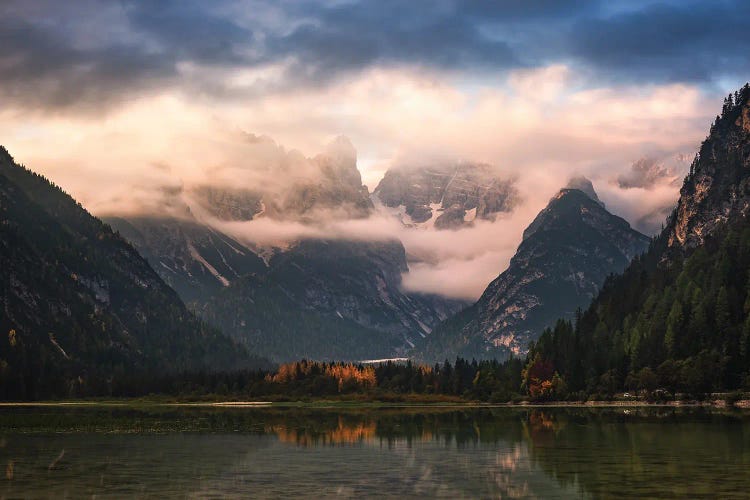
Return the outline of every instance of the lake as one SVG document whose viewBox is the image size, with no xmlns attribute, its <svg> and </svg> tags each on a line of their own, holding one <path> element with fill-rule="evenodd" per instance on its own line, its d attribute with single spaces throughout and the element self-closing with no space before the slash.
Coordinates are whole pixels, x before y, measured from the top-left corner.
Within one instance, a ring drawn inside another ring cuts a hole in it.
<svg viewBox="0 0 750 500">
<path fill-rule="evenodd" d="M 276 408 L 109 407 L 2 407 L 0 413 L 0 498 L 95 498 L 314 497 L 577 498 L 746 498 L 750 489 L 750 414 L 697 408 L 492 408 L 488 409 L 424 408 L 333 409 Z"/>
</svg>

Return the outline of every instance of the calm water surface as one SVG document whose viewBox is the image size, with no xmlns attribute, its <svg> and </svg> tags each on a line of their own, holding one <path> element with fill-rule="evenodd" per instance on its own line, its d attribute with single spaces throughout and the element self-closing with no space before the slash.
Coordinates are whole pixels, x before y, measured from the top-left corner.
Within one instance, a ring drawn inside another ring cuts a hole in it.
<svg viewBox="0 0 750 500">
<path fill-rule="evenodd" d="M 249 497 L 384 497 L 515 498 L 747 498 L 750 493 L 750 417 L 746 414 L 701 410 L 651 409 L 493 409 L 471 410 L 439 409 L 307 410 L 288 408 L 206 409 L 168 408 L 146 410 L 91 408 L 0 408 L 0 475 L 0 498 Z"/>
</svg>

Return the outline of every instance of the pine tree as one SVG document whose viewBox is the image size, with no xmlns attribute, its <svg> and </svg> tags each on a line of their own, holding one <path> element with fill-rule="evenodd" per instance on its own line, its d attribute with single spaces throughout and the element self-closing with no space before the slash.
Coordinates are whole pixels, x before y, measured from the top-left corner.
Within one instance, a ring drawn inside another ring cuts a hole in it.
<svg viewBox="0 0 750 500">
<path fill-rule="evenodd" d="M 667 352 L 670 356 L 674 356 L 676 351 L 676 339 L 682 329 L 682 326 L 684 322 L 684 314 L 682 306 L 679 300 L 675 300 L 673 304 L 667 319 L 667 327 L 664 341 Z"/>
<path fill-rule="evenodd" d="M 720 343 L 724 343 L 728 336 L 731 320 L 727 290 L 725 286 L 722 286 L 718 291 L 715 307 L 715 317 L 716 331 L 720 336 Z"/>
<path fill-rule="evenodd" d="M 746 362 L 750 360 L 750 315 L 748 315 L 743 325 L 742 332 L 740 339 L 740 355 L 744 358 Z"/>
</svg>

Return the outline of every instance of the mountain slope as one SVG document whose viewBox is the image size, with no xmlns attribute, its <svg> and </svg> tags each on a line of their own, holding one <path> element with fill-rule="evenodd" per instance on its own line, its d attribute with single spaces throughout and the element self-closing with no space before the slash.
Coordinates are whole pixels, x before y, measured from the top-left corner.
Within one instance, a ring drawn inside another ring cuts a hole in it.
<svg viewBox="0 0 750 500">
<path fill-rule="evenodd" d="M 285 185 L 282 191 L 216 186 L 189 189 L 170 205 L 178 207 L 179 217 L 137 216 L 110 217 L 106 219 L 147 258 L 159 275 L 179 292 L 181 297 L 204 318 L 259 353 L 284 361 L 301 357 L 320 359 L 361 359 L 401 355 L 431 332 L 433 327 L 465 304 L 460 301 L 402 291 L 402 275 L 408 271 L 405 249 L 399 241 L 372 242 L 340 239 L 334 240 L 304 238 L 269 249 L 250 242 L 257 222 L 272 230 L 291 222 L 293 227 L 320 230 L 327 222 L 361 219 L 373 214 L 374 208 L 357 168 L 355 150 L 349 141 L 340 137 L 322 154 L 305 161 L 304 177 L 291 175 L 280 166 L 275 185 Z M 233 237 L 223 231 L 226 226 L 240 227 L 247 238 Z"/>
<path fill-rule="evenodd" d="M 622 275 L 608 281 L 598 296 L 576 324 L 561 322 L 551 331 L 542 336 L 532 352 L 536 360 L 550 364 L 563 377 L 570 390 L 610 393 L 626 386 L 651 390 L 657 387 L 694 394 L 715 390 L 739 388 L 750 381 L 750 219 L 750 86 L 746 86 L 726 100 L 724 108 L 701 147 L 684 182 L 678 204 L 665 229 L 643 257 L 635 260 Z"/>
<path fill-rule="evenodd" d="M 3 271 L 0 316 L 0 389 L 4 398 L 29 398 L 89 394 L 105 394 L 115 390 L 118 379 L 135 372 L 164 371 L 243 364 L 249 361 L 247 355 L 226 337 L 207 327 L 188 312 L 174 291 L 168 287 L 134 249 L 99 220 L 93 217 L 64 192 L 41 177 L 15 164 L 6 150 L 0 148 L 0 267 Z"/>
<path fill-rule="evenodd" d="M 525 353 L 529 342 L 535 339 L 559 317 L 572 318 L 577 308 L 586 306 L 609 274 L 621 271 L 633 257 L 645 250 L 649 238 L 632 229 L 626 221 L 606 211 L 588 180 L 574 179 L 572 186 L 562 189 L 537 216 L 524 232 L 523 240 L 507 269 L 489 285 L 477 303 L 457 317 L 437 328 L 425 344 L 421 354 L 425 359 L 438 360 L 459 355 L 466 357 L 503 357 Z"/>
<path fill-rule="evenodd" d="M 325 240 L 304 240 L 289 250 L 273 257 L 265 274 L 240 278 L 200 309 L 202 316 L 248 346 L 252 350 L 277 360 L 308 359 L 369 359 L 401 355 L 431 332 L 430 325 L 435 325 L 457 310 L 461 303 L 429 296 L 405 294 L 400 288 L 402 272 L 406 271 L 406 258 L 404 249 L 400 242 L 364 242 Z"/>
<path fill-rule="evenodd" d="M 193 219 L 150 216 L 126 217 L 108 217 L 104 219 L 136 248 L 149 262 L 163 280 L 175 290 L 186 303 L 204 303 L 217 294 L 232 281 L 243 276 L 265 272 L 266 266 L 262 258 L 246 245 L 227 235 Z"/>
<path fill-rule="evenodd" d="M 269 186 L 243 186 L 243 180 L 237 180 L 238 186 L 204 184 L 182 189 L 168 201 L 178 208 L 176 215 L 155 214 L 110 216 L 103 219 L 129 240 L 152 265 L 158 274 L 179 293 L 183 301 L 204 304 L 236 279 L 247 275 L 264 273 L 267 266 L 263 259 L 279 249 L 258 248 L 240 241 L 215 227 L 225 223 L 247 222 L 261 218 L 277 221 L 313 222 L 322 217 L 362 218 L 370 214 L 373 207 L 356 165 L 356 151 L 347 138 L 339 137 L 328 146 L 325 152 L 308 159 L 295 152 L 281 152 L 276 163 L 253 167 L 263 171 L 264 176 L 275 181 Z M 257 142 L 274 150 L 281 148 L 268 138 L 253 138 Z M 249 177 L 258 172 L 241 172 Z"/>
</svg>

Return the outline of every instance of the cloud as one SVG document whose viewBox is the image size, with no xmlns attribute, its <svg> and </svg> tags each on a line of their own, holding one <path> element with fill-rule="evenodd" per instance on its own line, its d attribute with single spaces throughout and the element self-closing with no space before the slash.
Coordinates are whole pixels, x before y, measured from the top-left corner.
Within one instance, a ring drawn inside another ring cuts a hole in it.
<svg viewBox="0 0 750 500">
<path fill-rule="evenodd" d="M 205 2 L 193 0 L 160 0 L 156 2 L 146 2 L 134 0 L 127 0 L 124 4 L 123 11 L 132 30 L 145 39 L 146 44 L 153 44 L 153 50 L 166 55 L 173 61 L 188 61 L 199 64 L 214 65 L 243 64 L 257 60 L 247 49 L 252 49 L 257 42 L 253 27 L 239 24 L 227 9 L 229 2 L 220 1 L 209 7 Z M 255 5 L 255 2 L 249 2 L 248 7 Z"/>
<path fill-rule="evenodd" d="M 652 157 L 641 158 L 632 164 L 630 170 L 617 176 L 616 181 L 619 187 L 625 189 L 637 188 L 652 189 L 658 184 L 665 184 L 677 185 L 687 173 L 690 160 L 684 155 L 678 155 L 677 157 L 669 158 L 669 162 Z"/>
<path fill-rule="evenodd" d="M 750 4 L 742 1 L 725 1 L 705 2 L 696 0 L 636 3 L 634 8 L 604 12 L 579 18 L 563 41 L 566 53 L 596 70 L 599 74 L 629 81 L 670 82 L 717 82 L 722 76 L 745 77 L 750 67 L 750 63 L 743 48 L 750 44 L 750 35 L 746 21 L 750 13 Z"/>
<path fill-rule="evenodd" d="M 0 7 L 0 136 L 13 155 L 62 186 L 95 214 L 158 213 L 181 217 L 201 211 L 195 189 L 203 186 L 228 187 L 247 197 L 261 190 L 283 202 L 295 196 L 294 186 L 312 185 L 323 174 L 316 157 L 334 137 L 345 133 L 356 146 L 362 179 L 372 189 L 391 165 L 463 159 L 493 165 L 503 177 L 513 176 L 523 203 L 512 214 L 456 232 L 410 231 L 380 214 L 352 219 L 330 205 L 313 207 L 317 223 L 285 219 L 278 212 L 251 222 L 228 223 L 210 214 L 198 214 L 258 245 L 283 245 L 300 238 L 402 239 L 412 260 L 403 285 L 408 289 L 474 299 L 507 265 L 526 226 L 573 173 L 589 176 L 606 207 L 649 235 L 657 231 L 677 199 L 680 180 L 722 102 L 723 94 L 750 71 L 748 2 L 678 0 L 479 1 L 313 0 L 304 2 L 251 0 L 186 1 L 4 0 Z"/>
<path fill-rule="evenodd" d="M 658 233 L 666 221 L 667 217 L 674 207 L 679 196 L 680 184 L 661 183 L 647 189 L 642 187 L 623 189 L 613 183 L 601 182 L 596 186 L 600 196 L 606 202 L 608 210 L 628 220 L 634 228 L 647 235 L 652 236 Z"/>
<path fill-rule="evenodd" d="M 132 100 L 103 119 L 82 115 L 40 115 L 9 106 L 0 111 L 0 133 L 12 155 L 55 181 L 96 214 L 129 213 L 183 213 L 193 187 L 211 185 L 288 194 L 291 186 L 322 174 L 315 158 L 335 136 L 345 132 L 356 146 L 360 171 L 365 182 L 374 189 L 385 168 L 411 160 L 462 159 L 493 165 L 503 177 L 514 177 L 522 204 L 511 215 L 489 224 L 454 232 L 405 231 L 393 222 L 378 219 L 348 220 L 327 207 L 320 213 L 321 225 L 265 221 L 234 228 L 259 244 L 281 244 L 297 238 L 333 234 L 341 238 L 400 238 L 412 258 L 412 273 L 404 277 L 407 288 L 473 298 L 508 265 L 525 227 L 574 173 L 589 176 L 606 207 L 646 233 L 653 233 L 678 196 L 678 186 L 650 170 L 632 167 L 641 158 L 658 158 L 657 164 L 671 171 L 669 158 L 696 151 L 722 99 L 691 85 L 580 87 L 580 75 L 567 66 L 556 65 L 543 68 L 516 70 L 494 85 L 468 87 L 421 69 L 373 69 L 332 86 L 270 96 L 261 102 L 219 103 L 191 99 L 183 93 L 169 90 Z"/>
<path fill-rule="evenodd" d="M 116 102 L 120 103 L 129 96 L 166 83 L 168 77 L 175 75 L 174 66 L 170 66 L 162 54 L 145 52 L 138 43 L 123 38 L 114 40 L 100 32 L 91 31 L 88 38 L 83 35 L 88 26 L 83 19 L 93 23 L 115 24 L 114 33 L 124 20 L 110 9 L 101 9 L 99 5 L 91 4 L 90 18 L 83 16 L 68 29 L 62 10 L 65 6 L 48 3 L 49 9 L 42 12 L 22 3 L 11 1 L 0 6 L 0 94 L 5 102 L 11 102 L 13 106 L 49 111 L 68 108 L 91 107 L 105 108 Z M 77 7 L 84 9 L 87 5 L 81 2 Z M 105 40 L 102 46 L 95 42 Z"/>
<path fill-rule="evenodd" d="M 645 156 L 635 161 L 626 169 L 612 169 L 620 172 L 611 176 L 606 183 L 601 183 L 599 187 L 612 204 L 610 208 L 630 221 L 636 229 L 648 235 L 657 234 L 675 205 L 683 179 L 688 172 L 691 163 L 695 155 L 694 150 L 686 149 L 684 153 L 679 153 Z"/>
<path fill-rule="evenodd" d="M 182 93 L 192 99 L 241 102 L 335 86 L 374 70 L 410 70 L 434 73 L 469 84 L 502 80 L 513 71 L 565 65 L 599 85 L 697 83 L 713 89 L 742 78 L 750 68 L 744 49 L 750 40 L 744 21 L 750 13 L 750 5 L 739 0 L 706 3 L 697 1 L 675 2 L 581 0 L 574 2 L 495 2 L 444 0 L 437 2 L 382 0 L 271 2 L 259 0 L 180 1 L 172 0 L 158 2 L 74 0 L 63 3 L 50 0 L 7 0 L 0 5 L 0 97 L 14 105 L 39 112 L 100 114 L 127 104 L 129 100 L 169 90 Z"/>
<path fill-rule="evenodd" d="M 405 227 L 394 218 L 384 213 L 375 213 L 365 219 L 342 219 L 334 217 L 327 217 L 325 211 L 319 211 L 313 223 L 303 223 L 296 221 L 281 221 L 263 217 L 252 221 L 224 221 L 209 217 L 203 220 L 216 228 L 251 246 L 284 249 L 300 239 L 338 239 L 350 241 L 383 241 L 400 240 L 406 248 L 410 271 L 403 276 L 405 291 L 437 294 L 459 299 L 474 300 L 483 292 L 489 282 L 506 267 L 520 241 L 522 228 L 527 219 L 534 216 L 522 210 L 491 223 L 483 221 L 474 226 L 454 231 L 415 230 Z"/>
<path fill-rule="evenodd" d="M 505 177 L 514 176 L 522 203 L 512 214 L 456 232 L 411 231 L 380 215 L 351 219 L 333 205 L 314 207 L 316 223 L 285 219 L 277 213 L 251 222 L 227 223 L 210 214 L 198 214 L 258 245 L 283 245 L 300 238 L 402 239 L 413 262 L 403 285 L 408 289 L 474 299 L 506 266 L 520 241 L 522 231 L 573 173 L 589 176 L 606 207 L 649 235 L 655 233 L 675 202 L 686 163 L 674 160 L 684 154 L 690 160 L 724 97 L 717 90 L 748 72 L 748 2 L 545 0 L 532 2 L 323 0 L 304 2 L 248 0 L 138 2 L 83 0 L 5 0 L 0 7 L 0 136 L 13 155 L 58 183 L 96 214 L 155 213 L 183 216 L 200 210 L 195 189 L 203 186 L 228 187 L 247 197 L 261 190 L 282 201 L 294 197 L 294 186 L 312 185 L 323 174 L 315 157 L 332 138 L 344 133 L 356 144 L 362 178 L 372 189 L 391 165 L 460 159 L 491 164 Z"/>
<path fill-rule="evenodd" d="M 485 35 L 471 17 L 463 15 L 452 2 L 436 3 L 430 7 L 420 2 L 401 2 L 387 0 L 379 2 L 353 2 L 339 3 L 306 11 L 311 19 L 284 36 L 273 38 L 267 44 L 268 53 L 275 58 L 292 56 L 296 62 L 290 76 L 311 82 L 325 81 L 339 74 L 359 70 L 374 64 L 416 65 L 444 68 L 453 70 L 470 67 L 514 68 L 523 64 L 506 41 Z"/>
</svg>

